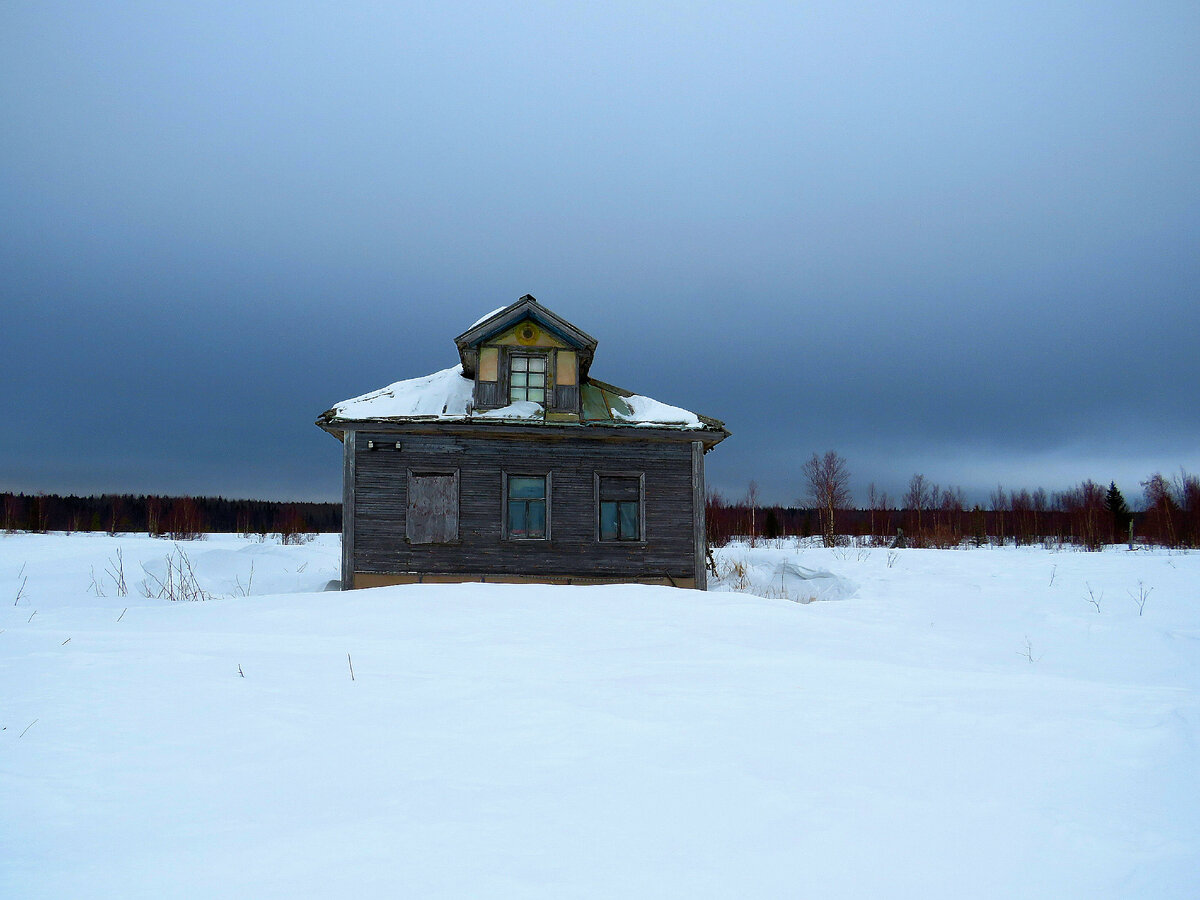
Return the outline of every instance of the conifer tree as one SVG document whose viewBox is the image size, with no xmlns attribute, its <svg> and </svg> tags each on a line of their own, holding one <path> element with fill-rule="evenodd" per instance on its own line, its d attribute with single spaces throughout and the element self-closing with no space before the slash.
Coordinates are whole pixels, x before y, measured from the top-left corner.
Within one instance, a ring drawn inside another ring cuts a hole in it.
<svg viewBox="0 0 1200 900">
<path fill-rule="evenodd" d="M 775 508 L 770 508 L 767 512 L 763 533 L 764 537 L 770 539 L 779 538 L 781 531 L 777 514 Z"/>
<path fill-rule="evenodd" d="M 1106 493 L 1105 505 L 1112 518 L 1113 536 L 1112 542 L 1115 543 L 1123 539 L 1128 533 L 1129 526 L 1133 517 L 1122 494 L 1113 481 Z"/>
</svg>

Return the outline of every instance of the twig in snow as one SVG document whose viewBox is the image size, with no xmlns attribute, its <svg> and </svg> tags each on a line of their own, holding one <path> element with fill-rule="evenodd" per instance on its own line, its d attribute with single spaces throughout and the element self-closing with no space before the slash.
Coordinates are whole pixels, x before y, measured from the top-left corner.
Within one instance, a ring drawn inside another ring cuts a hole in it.
<svg viewBox="0 0 1200 900">
<path fill-rule="evenodd" d="M 119 623 L 127 611 L 128 608 L 125 608 L 122 612 L 120 616 L 118 618 L 117 623 Z"/>
<path fill-rule="evenodd" d="M 63 646 L 71 640 L 71 639 L 69 636 L 67 639 L 63 641 L 61 645 Z"/>
<path fill-rule="evenodd" d="M 18 739 L 23 738 L 24 734 L 39 721 L 36 717 L 21 733 L 18 737 Z"/>
<path fill-rule="evenodd" d="M 1033 657 L 1031 643 L 1030 639 L 1026 636 L 1024 641 L 1025 645 L 1024 651 L 1018 651 L 1018 655 L 1022 656 L 1032 663 L 1039 661 L 1043 657 Z"/>
<path fill-rule="evenodd" d="M 1101 602 L 1104 596 L 1103 591 L 1098 599 L 1095 596 L 1093 590 L 1088 582 L 1085 582 L 1085 587 L 1087 587 L 1088 593 L 1087 601 L 1093 605 L 1094 605 L 1098 613 L 1101 611 Z"/>
<path fill-rule="evenodd" d="M 1052 572 L 1050 577 L 1049 586 L 1052 587 L 1055 580 L 1056 575 L 1057 565 L 1052 566 Z"/>
<path fill-rule="evenodd" d="M 247 584 L 243 587 L 240 581 L 240 577 L 235 576 L 235 582 L 239 591 L 243 597 L 248 597 L 250 594 L 254 573 L 254 562 L 252 559 Z"/>
<path fill-rule="evenodd" d="M 31 622 L 33 617 L 37 614 L 37 610 L 35 609 L 27 620 L 27 623 Z"/>
<path fill-rule="evenodd" d="M 350 672 L 351 677 L 352 681 L 356 681 L 355 677 L 351 657 L 351 656 L 348 652 L 347 656 Z"/>
<path fill-rule="evenodd" d="M 111 558 L 108 561 L 110 568 L 106 568 L 106 572 L 114 582 L 116 591 L 116 595 L 120 597 L 127 596 L 128 592 L 124 570 L 122 550 L 119 547 L 116 552 L 116 560 L 115 564 Z"/>
<path fill-rule="evenodd" d="M 25 576 L 22 580 L 21 585 L 16 595 L 14 602 L 14 606 L 17 606 L 22 596 L 27 582 L 28 576 Z M 23 572 L 24 566 L 23 565 L 22 570 Z"/>
<path fill-rule="evenodd" d="M 240 677 L 245 678 L 244 673 L 240 664 L 238 664 L 238 673 Z"/>
<path fill-rule="evenodd" d="M 1146 589 L 1143 582 L 1138 580 L 1138 592 L 1136 595 L 1131 591 L 1127 592 L 1138 607 L 1139 616 L 1142 616 L 1148 598 L 1153 588 Z"/>
</svg>

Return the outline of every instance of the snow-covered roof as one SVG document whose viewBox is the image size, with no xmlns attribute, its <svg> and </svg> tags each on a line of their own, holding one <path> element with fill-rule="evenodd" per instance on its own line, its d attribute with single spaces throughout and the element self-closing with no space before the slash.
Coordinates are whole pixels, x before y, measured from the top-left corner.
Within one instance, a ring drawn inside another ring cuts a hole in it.
<svg viewBox="0 0 1200 900">
<path fill-rule="evenodd" d="M 492 310 L 474 321 L 468 330 L 472 329 L 500 313 L 504 311 L 507 308 L 503 306 Z"/>
<path fill-rule="evenodd" d="M 472 409 L 473 380 L 463 375 L 461 364 L 426 376 L 399 381 L 378 390 L 343 401 L 322 415 L 320 422 L 330 425 L 354 421 L 495 421 L 544 422 L 545 410 L 542 404 L 530 401 L 519 401 L 504 407 L 476 412 Z M 581 425 L 601 424 L 661 428 L 690 429 L 721 428 L 721 423 L 690 411 L 589 379 L 581 387 L 582 400 Z M 553 425 L 573 424 L 553 421 Z"/>
</svg>

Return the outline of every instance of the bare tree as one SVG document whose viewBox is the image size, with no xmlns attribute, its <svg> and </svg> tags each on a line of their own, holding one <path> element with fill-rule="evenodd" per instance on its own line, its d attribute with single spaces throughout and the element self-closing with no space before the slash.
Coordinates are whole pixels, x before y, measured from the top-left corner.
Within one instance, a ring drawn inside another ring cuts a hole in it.
<svg viewBox="0 0 1200 900">
<path fill-rule="evenodd" d="M 1167 479 L 1159 473 L 1155 473 L 1141 484 L 1144 490 L 1147 515 L 1152 535 L 1156 536 L 1159 542 L 1171 548 L 1177 545 L 1174 522 L 1177 505 L 1171 494 L 1171 486 Z"/>
<path fill-rule="evenodd" d="M 758 504 L 759 494 L 758 486 L 756 480 L 751 480 L 748 485 L 746 496 L 746 502 L 750 515 L 750 545 L 755 547 L 757 534 L 756 521 L 756 512 Z"/>
<path fill-rule="evenodd" d="M 989 499 L 993 510 L 996 516 L 997 530 L 997 543 L 1001 545 L 1005 544 L 1004 512 L 1008 509 L 1009 503 L 1008 495 L 1002 485 L 997 485 L 996 491 L 991 492 Z"/>
<path fill-rule="evenodd" d="M 1033 512 L 1033 531 L 1035 539 L 1044 539 L 1046 529 L 1046 514 L 1049 508 L 1049 502 L 1047 493 L 1043 487 L 1037 487 L 1030 498 Z"/>
<path fill-rule="evenodd" d="M 1181 527 L 1181 540 L 1191 547 L 1200 546 L 1200 477 L 1189 473 L 1182 468 L 1175 480 L 1175 492 L 1180 509 Z"/>
<path fill-rule="evenodd" d="M 951 547 L 957 545 L 962 540 L 962 514 L 965 504 L 965 497 L 961 487 L 948 487 L 942 490 L 938 503 L 943 520 L 937 537 L 939 546 Z"/>
<path fill-rule="evenodd" d="M 910 480 L 909 489 L 903 499 L 904 506 L 915 513 L 915 519 L 914 538 L 918 546 L 923 545 L 922 512 L 928 508 L 931 502 L 930 489 L 926 483 L 924 474 L 916 473 Z"/>
<path fill-rule="evenodd" d="M 836 546 L 836 529 L 835 520 L 836 510 L 845 508 L 850 504 L 849 473 L 846 460 L 834 451 L 830 450 L 821 457 L 815 453 L 802 469 L 808 491 L 807 498 L 819 511 L 823 542 L 826 547 Z"/>
</svg>

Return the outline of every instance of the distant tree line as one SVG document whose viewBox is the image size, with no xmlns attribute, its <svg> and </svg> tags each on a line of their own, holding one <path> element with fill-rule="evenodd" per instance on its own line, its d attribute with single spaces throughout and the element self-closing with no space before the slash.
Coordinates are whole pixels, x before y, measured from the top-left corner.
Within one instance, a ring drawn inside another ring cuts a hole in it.
<svg viewBox="0 0 1200 900">
<path fill-rule="evenodd" d="M 339 532 L 341 528 L 341 503 L 288 502 L 181 496 L 109 494 L 80 497 L 75 495 L 0 493 L 0 526 L 6 532 L 89 531 L 113 534 L 135 532 L 177 538 L 190 538 L 206 532 L 257 534 L 277 533 L 287 535 L 317 532 Z"/>
<path fill-rule="evenodd" d="M 913 475 L 904 496 L 895 500 L 870 483 L 867 491 L 868 505 L 860 508 L 850 506 L 849 471 L 845 459 L 831 451 L 822 456 L 814 455 L 802 468 L 804 495 L 796 506 L 762 506 L 757 504 L 758 488 L 753 481 L 744 498 L 728 499 L 716 492 L 709 493 L 706 513 L 709 541 L 719 546 L 734 538 L 820 537 L 827 547 L 854 537 L 866 543 L 923 547 L 957 547 L 965 543 L 1074 545 L 1094 551 L 1109 543 L 1133 542 L 1177 548 L 1200 548 L 1200 477 L 1182 470 L 1172 480 L 1156 472 L 1140 483 L 1141 499 L 1133 510 L 1114 481 L 1106 487 L 1089 479 L 1061 492 L 998 487 L 989 494 L 988 503 L 968 506 L 962 488 L 931 483 L 922 473 Z"/>
</svg>

